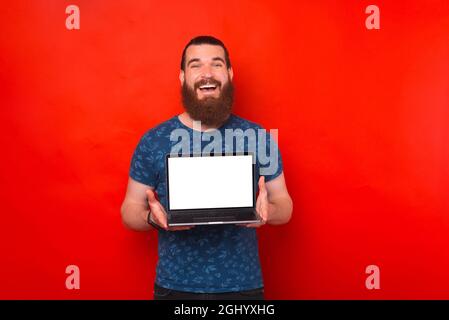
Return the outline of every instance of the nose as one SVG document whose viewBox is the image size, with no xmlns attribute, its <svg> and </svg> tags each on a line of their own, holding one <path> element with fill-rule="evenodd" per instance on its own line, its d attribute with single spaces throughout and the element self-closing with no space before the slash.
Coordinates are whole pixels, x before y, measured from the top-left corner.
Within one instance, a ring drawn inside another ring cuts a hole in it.
<svg viewBox="0 0 449 320">
<path fill-rule="evenodd" d="M 208 78 L 212 77 L 212 70 L 211 66 L 207 65 L 204 65 L 201 71 L 201 76 L 204 78 Z"/>
</svg>

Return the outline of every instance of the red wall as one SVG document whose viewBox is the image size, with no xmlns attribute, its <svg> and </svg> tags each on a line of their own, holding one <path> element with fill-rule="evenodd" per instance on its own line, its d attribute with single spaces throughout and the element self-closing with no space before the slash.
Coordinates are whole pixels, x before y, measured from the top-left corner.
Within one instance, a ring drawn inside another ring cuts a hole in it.
<svg viewBox="0 0 449 320">
<path fill-rule="evenodd" d="M 181 111 L 178 76 L 180 55 L 185 43 L 196 34 L 212 34 L 222 39 L 228 46 L 234 66 L 236 89 L 236 114 L 279 130 L 279 142 L 284 160 L 287 183 L 294 202 L 294 217 L 288 225 L 279 227 L 264 226 L 259 232 L 267 299 L 338 298 L 362 299 L 418 298 L 449 298 L 449 5 L 449 1 L 225 1 L 209 3 L 202 1 L 33 1 L 5 1 L 0 12 L 0 37 L 1 147 L 0 168 L 2 212 L 0 226 L 0 298 L 134 298 L 151 299 L 156 259 L 156 233 L 135 233 L 122 227 L 119 210 L 124 195 L 131 154 L 144 131 Z M 81 30 L 67 30 L 65 7 L 70 4 L 77 4 L 81 11 Z M 372 264 L 380 266 L 380 290 L 365 289 L 365 267 Z M 65 289 L 65 267 L 74 264 L 80 267 L 80 290 Z M 367 30 L 365 8 L 372 3 L 380 7 L 380 30 Z"/>
</svg>

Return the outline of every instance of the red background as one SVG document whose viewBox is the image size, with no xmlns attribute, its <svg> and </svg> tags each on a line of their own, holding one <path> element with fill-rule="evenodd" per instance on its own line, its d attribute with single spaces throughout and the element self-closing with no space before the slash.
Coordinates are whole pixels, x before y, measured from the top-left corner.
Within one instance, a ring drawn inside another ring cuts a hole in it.
<svg viewBox="0 0 449 320">
<path fill-rule="evenodd" d="M 214 34 L 227 44 L 234 67 L 236 91 L 235 113 L 279 132 L 279 142 L 284 159 L 286 180 L 295 205 L 291 223 L 278 227 L 267 226 L 259 230 L 261 257 L 268 299 L 337 299 L 449 298 L 449 199 L 449 1 L 226 1 L 209 3 L 202 1 L 34 1 L 3 1 L 0 16 L 1 157 L 0 298 L 84 299 L 99 298 L 151 299 L 156 259 L 156 234 L 131 232 L 122 227 L 119 210 L 124 195 L 131 155 L 141 135 L 151 127 L 181 111 L 178 76 L 181 51 L 191 37 L 201 34 Z M 81 30 L 65 29 L 65 7 L 71 3 L 80 6 Z M 365 268 L 372 263 L 380 267 L 381 290 L 365 289 Z M 65 289 L 65 267 L 71 264 L 80 266 L 80 290 Z M 381 30 L 367 30 L 365 8 L 371 4 L 379 5 Z"/>
</svg>

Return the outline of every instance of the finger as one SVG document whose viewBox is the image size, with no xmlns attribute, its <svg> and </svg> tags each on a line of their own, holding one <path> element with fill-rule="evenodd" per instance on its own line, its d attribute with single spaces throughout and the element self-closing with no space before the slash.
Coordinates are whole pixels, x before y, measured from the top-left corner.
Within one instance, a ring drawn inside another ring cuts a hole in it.
<svg viewBox="0 0 449 320">
<path fill-rule="evenodd" d="M 267 205 L 266 203 L 262 203 L 261 206 L 261 217 L 263 221 L 263 223 L 266 223 L 267 221 L 268 214 Z"/>
<path fill-rule="evenodd" d="M 167 230 L 168 225 L 167 227 L 166 224 L 165 225 L 163 221 L 161 221 L 161 220 L 158 216 L 153 214 L 153 213 L 152 211 L 150 218 L 152 222 L 153 222 L 162 228 L 166 230 Z"/>
<path fill-rule="evenodd" d="M 168 228 L 166 214 L 165 210 L 160 203 L 156 198 L 153 190 L 151 189 L 147 189 L 146 192 L 148 198 L 148 202 L 151 209 L 153 219 L 155 223 L 156 223 L 163 228 L 166 229 Z"/>
<path fill-rule="evenodd" d="M 156 204 L 158 202 L 156 198 L 153 190 L 149 189 L 145 191 L 147 192 L 146 193 L 148 198 L 148 203 L 151 205 Z"/>
<path fill-rule="evenodd" d="M 244 225 L 247 227 L 250 228 L 258 228 L 264 224 L 262 223 L 253 223 L 251 224 Z"/>
<path fill-rule="evenodd" d="M 164 215 L 166 218 L 167 214 L 166 212 L 165 209 L 160 202 L 157 202 L 157 205 L 159 209 Z"/>
<path fill-rule="evenodd" d="M 167 220 L 165 212 L 161 210 L 160 206 L 157 205 L 153 207 L 151 213 L 152 215 L 154 220 L 157 221 L 158 224 L 165 229 L 169 228 L 168 227 Z"/>
<path fill-rule="evenodd" d="M 236 224 L 236 226 L 243 227 L 247 227 L 251 224 L 246 224 L 238 223 L 240 224 Z"/>
<path fill-rule="evenodd" d="M 263 225 L 263 223 L 258 222 L 256 223 L 241 224 L 237 224 L 237 226 L 245 227 L 250 228 L 257 228 Z"/>
<path fill-rule="evenodd" d="M 178 231 L 189 230 L 193 228 L 193 226 L 180 226 L 176 227 L 171 227 L 170 226 L 169 231 Z"/>
<path fill-rule="evenodd" d="M 259 191 L 265 191 L 265 178 L 264 176 L 260 176 L 258 184 L 259 188 Z"/>
<path fill-rule="evenodd" d="M 266 221 L 268 214 L 268 200 L 266 196 L 262 198 L 260 206 L 261 217 L 263 218 L 264 222 Z"/>
<path fill-rule="evenodd" d="M 259 196 L 256 203 L 256 211 L 264 223 L 266 222 L 268 213 L 266 209 L 267 207 L 267 198 L 262 195 L 259 195 Z"/>
<path fill-rule="evenodd" d="M 257 211 L 257 213 L 262 221 L 264 220 L 264 213 L 262 207 L 262 206 L 260 203 L 259 205 L 256 211 Z"/>
</svg>

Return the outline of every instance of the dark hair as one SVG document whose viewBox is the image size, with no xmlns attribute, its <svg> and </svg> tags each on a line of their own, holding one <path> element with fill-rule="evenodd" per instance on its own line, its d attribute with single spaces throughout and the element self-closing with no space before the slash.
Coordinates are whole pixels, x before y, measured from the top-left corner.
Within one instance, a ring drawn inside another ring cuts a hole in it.
<svg viewBox="0 0 449 320">
<path fill-rule="evenodd" d="M 225 54 L 225 61 L 228 69 L 231 68 L 231 64 L 228 51 L 223 42 L 220 40 L 214 37 L 210 36 L 197 36 L 189 41 L 189 42 L 184 48 L 182 55 L 181 64 L 180 66 L 183 71 L 185 70 L 185 56 L 187 48 L 192 45 L 200 45 L 205 44 L 221 46 L 224 50 Z"/>
</svg>

